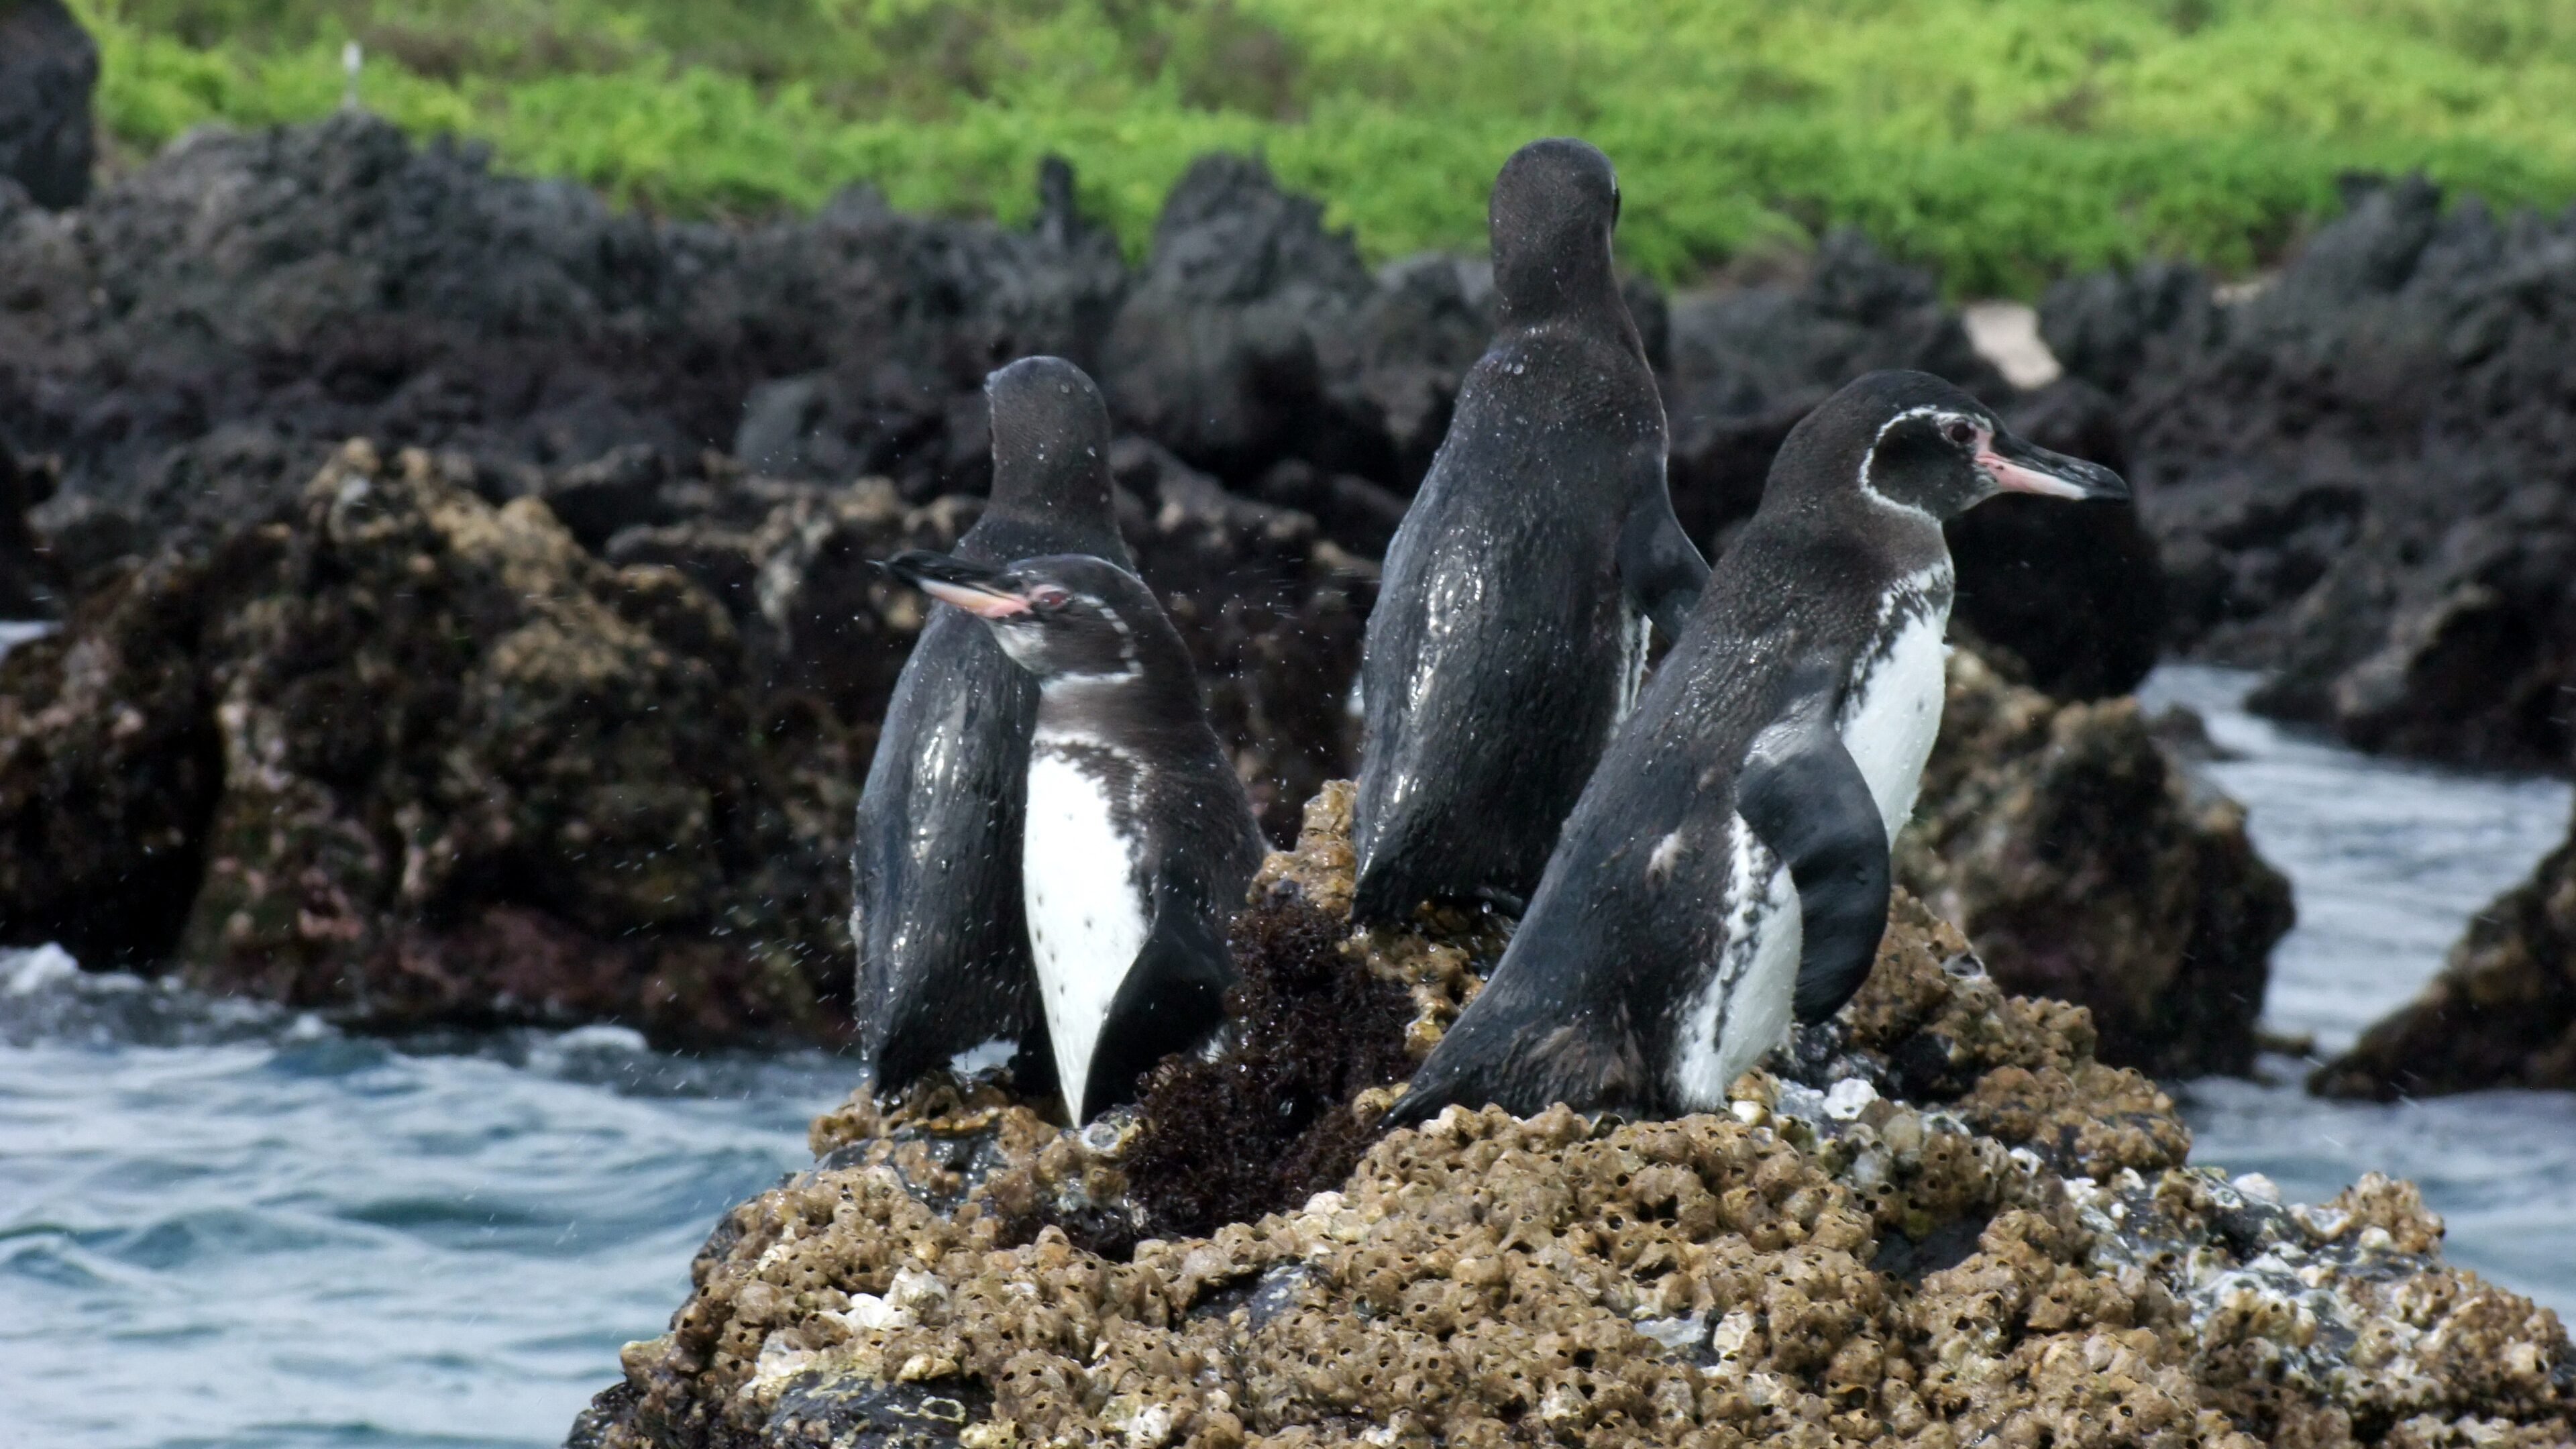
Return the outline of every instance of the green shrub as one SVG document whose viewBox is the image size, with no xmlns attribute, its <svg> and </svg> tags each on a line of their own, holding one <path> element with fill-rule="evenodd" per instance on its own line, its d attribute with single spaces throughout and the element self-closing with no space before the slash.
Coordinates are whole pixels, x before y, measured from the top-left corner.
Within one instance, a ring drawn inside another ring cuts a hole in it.
<svg viewBox="0 0 2576 1449">
<path fill-rule="evenodd" d="M 1965 292 L 2027 292 L 2058 273 L 2165 252 L 2247 269 L 2334 210 L 2340 173 L 2417 169 L 2503 205 L 2562 205 L 2576 185 L 2576 4 L 2538 0 L 1514 0 L 560 0 L 73 0 L 102 43 L 104 124 L 129 148 L 154 148 L 199 121 L 262 124 L 319 115 L 342 101 L 341 44 L 365 44 L 362 101 L 416 133 L 453 131 L 487 139 L 508 168 L 577 177 L 634 204 L 682 215 L 750 215 L 813 207 L 839 186 L 866 179 L 903 207 L 1025 216 L 1037 159 L 1053 150 L 1075 161 L 1086 205 L 1140 247 L 1165 189 L 1192 156 L 1217 146 L 1261 151 L 1286 183 L 1321 195 L 1372 256 L 1481 244 L 1483 194 L 1502 156 L 1535 134 L 1581 133 L 1609 151 L 1624 175 L 1623 256 L 1666 280 L 1852 223 Z"/>
</svg>

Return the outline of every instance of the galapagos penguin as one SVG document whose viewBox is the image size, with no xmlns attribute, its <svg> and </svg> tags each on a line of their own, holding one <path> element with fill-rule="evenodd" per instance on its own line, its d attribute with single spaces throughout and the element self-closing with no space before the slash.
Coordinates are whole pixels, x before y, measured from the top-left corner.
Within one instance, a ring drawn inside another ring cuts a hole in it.
<svg viewBox="0 0 2576 1449">
<path fill-rule="evenodd" d="M 1920 372 L 1874 372 L 1845 387 L 1792 430 L 1770 472 L 1762 504 L 1718 565 L 1696 615 L 1583 793 L 1527 913 L 1491 978 L 1429 1057 L 1389 1117 L 1418 1122 L 1452 1102 L 1532 1113 L 1556 1102 L 1656 1117 L 1718 1108 L 1735 1078 L 1781 1040 L 1790 1020 L 1827 1020 L 1865 980 L 1885 926 L 1891 838 L 1908 817 L 1941 714 L 1952 573 L 1941 522 L 2002 491 L 2056 498 L 2128 498 L 2128 485 L 2107 469 L 2030 446 L 1963 390 Z"/>
<path fill-rule="evenodd" d="M 894 688 L 858 807 L 851 930 L 858 956 L 855 998 L 863 1051 L 880 1086 L 892 1088 L 979 1046 L 1025 1047 L 1045 1061 L 1021 900 L 1022 785 L 1038 703 L 1037 687 L 974 618 L 941 608 L 927 622 Z M 958 558 L 984 565 L 1037 554 L 1081 552 L 1124 563 L 1129 556 L 1116 528 L 1107 460 L 1109 425 L 1100 393 L 1079 367 L 1056 357 L 1032 357 L 1011 363 L 987 377 L 994 465 L 990 499 L 981 517 L 954 545 Z"/>
<path fill-rule="evenodd" d="M 1133 574 L 1099 558 L 1075 555 L 1026 558 L 1001 568 L 915 551 L 888 562 L 890 571 L 983 622 L 1010 658 L 1036 680 L 1039 698 L 1025 785 L 1026 833 L 1020 871 L 1030 943 L 1062 1095 L 1076 1125 L 1136 1095 L 1138 1078 L 1164 1056 L 1203 1045 L 1224 1021 L 1223 995 L 1234 979 L 1224 931 L 1268 850 L 1248 795 L 1206 719 L 1192 660 L 1149 589 Z"/>
<path fill-rule="evenodd" d="M 1680 630 L 1708 576 L 1706 565 L 1675 519 L 1666 485 L 1667 426 L 1656 382 L 1613 272 L 1611 242 L 1620 200 L 1610 161 L 1581 140 L 1546 139 L 1522 147 L 1500 170 L 1488 209 L 1499 326 L 1491 346 L 1463 379 L 1449 431 L 1388 549 L 1379 599 L 1369 619 L 1360 680 L 1365 740 L 1354 815 L 1357 919 L 1399 920 L 1427 897 L 1482 898 L 1518 912 L 1642 674 L 1648 622 L 1670 634 Z"/>
</svg>

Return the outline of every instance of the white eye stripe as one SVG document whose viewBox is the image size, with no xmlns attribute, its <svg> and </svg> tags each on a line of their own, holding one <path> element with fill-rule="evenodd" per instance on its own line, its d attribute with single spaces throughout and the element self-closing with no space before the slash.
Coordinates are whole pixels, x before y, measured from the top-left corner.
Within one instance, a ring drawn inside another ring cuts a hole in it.
<svg viewBox="0 0 2576 1449">
<path fill-rule="evenodd" d="M 1910 408 L 1888 419 L 1874 436 L 1860 463 L 1857 480 L 1860 492 L 1874 503 L 1929 521 L 1937 522 L 1929 512 L 1915 505 L 1890 498 L 1874 487 L 1871 480 L 1877 450 L 1890 431 L 1911 420 L 1926 418 L 1940 418 L 1944 427 L 1950 421 L 1965 421 L 1982 430 L 1983 424 L 1933 403 Z"/>
</svg>

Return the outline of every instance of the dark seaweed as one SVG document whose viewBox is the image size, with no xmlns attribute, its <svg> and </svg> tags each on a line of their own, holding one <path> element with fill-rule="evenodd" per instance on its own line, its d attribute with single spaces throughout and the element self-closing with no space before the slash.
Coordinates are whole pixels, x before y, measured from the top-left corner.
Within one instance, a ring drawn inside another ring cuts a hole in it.
<svg viewBox="0 0 2576 1449">
<path fill-rule="evenodd" d="M 1376 1134 L 1374 1124 L 1356 1118 L 1349 1104 L 1367 1088 L 1393 1084 L 1411 1071 L 1402 1040 L 1413 1010 L 1402 988 L 1370 975 L 1340 949 L 1347 927 L 1293 891 L 1280 891 L 1237 917 L 1229 939 L 1242 980 L 1229 996 L 1231 1042 L 1212 1060 L 1176 1056 L 1156 1069 L 1140 1105 L 1144 1124 L 1129 1151 L 1127 1171 L 1135 1193 L 1160 1234 L 1198 1235 L 1301 1203 L 1313 1193 L 1339 1186 Z"/>
</svg>

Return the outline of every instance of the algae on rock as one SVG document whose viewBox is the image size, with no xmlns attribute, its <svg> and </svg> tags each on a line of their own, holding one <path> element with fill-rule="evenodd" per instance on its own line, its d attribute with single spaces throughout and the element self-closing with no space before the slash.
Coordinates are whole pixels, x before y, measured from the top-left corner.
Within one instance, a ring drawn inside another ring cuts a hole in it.
<svg viewBox="0 0 2576 1449">
<path fill-rule="evenodd" d="M 391 459 L 353 442 L 314 478 L 291 518 L 229 532 L 203 557 L 172 551 L 87 600 L 60 638 L 12 659 L 0 719 L 0 892 L 46 909 L 8 922 L 10 937 L 57 935 L 93 960 L 174 951 L 198 985 L 332 1011 L 377 1028 L 474 1017 L 629 1020 L 672 1039 L 823 1030 L 846 901 L 840 845 L 854 773 L 829 717 L 756 718 L 740 685 L 742 645 L 721 609 L 672 569 L 599 564 L 533 499 L 495 507 L 474 492 L 471 465 L 410 451 Z M 76 818 L 90 837 L 85 847 L 50 853 L 48 831 Z"/>
</svg>

